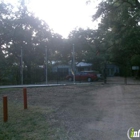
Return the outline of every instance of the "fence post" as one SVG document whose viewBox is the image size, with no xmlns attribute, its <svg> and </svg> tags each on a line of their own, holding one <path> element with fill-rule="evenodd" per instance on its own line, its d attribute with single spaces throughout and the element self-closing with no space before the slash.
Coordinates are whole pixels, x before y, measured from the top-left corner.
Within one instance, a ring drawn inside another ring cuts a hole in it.
<svg viewBox="0 0 140 140">
<path fill-rule="evenodd" d="M 8 118 L 8 111 L 7 100 L 7 96 L 3 96 L 3 121 L 6 122 L 7 122 Z"/>
<path fill-rule="evenodd" d="M 24 109 L 27 109 L 27 89 L 25 88 L 23 88 L 23 97 Z"/>
</svg>

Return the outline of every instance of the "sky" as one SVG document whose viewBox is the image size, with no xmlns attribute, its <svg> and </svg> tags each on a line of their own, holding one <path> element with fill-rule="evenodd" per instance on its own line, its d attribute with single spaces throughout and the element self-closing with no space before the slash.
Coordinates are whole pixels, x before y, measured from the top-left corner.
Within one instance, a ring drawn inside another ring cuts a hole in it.
<svg viewBox="0 0 140 140">
<path fill-rule="evenodd" d="M 24 0 L 29 2 L 29 10 L 33 11 L 35 14 L 37 16 L 42 19 L 46 21 L 49 26 L 55 33 L 59 33 L 61 35 L 65 38 L 67 38 L 70 32 L 76 28 L 80 28 L 79 27 L 86 29 L 87 28 L 96 29 L 98 26 L 97 22 L 92 23 L 92 16 L 96 11 L 97 10 L 96 7 L 98 4 L 100 0 L 92 0 L 92 2 L 88 4 L 86 4 L 86 1 L 88 0 Z M 9 1 L 10 3 L 14 3 L 18 0 L 6 0 Z"/>
</svg>

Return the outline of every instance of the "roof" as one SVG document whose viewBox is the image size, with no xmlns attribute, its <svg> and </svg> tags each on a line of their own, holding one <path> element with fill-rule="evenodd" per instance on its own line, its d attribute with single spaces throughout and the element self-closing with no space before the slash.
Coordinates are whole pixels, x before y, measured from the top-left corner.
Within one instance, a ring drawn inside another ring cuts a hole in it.
<svg viewBox="0 0 140 140">
<path fill-rule="evenodd" d="M 75 66 L 80 67 L 88 67 L 93 65 L 90 63 L 80 62 Z"/>
</svg>

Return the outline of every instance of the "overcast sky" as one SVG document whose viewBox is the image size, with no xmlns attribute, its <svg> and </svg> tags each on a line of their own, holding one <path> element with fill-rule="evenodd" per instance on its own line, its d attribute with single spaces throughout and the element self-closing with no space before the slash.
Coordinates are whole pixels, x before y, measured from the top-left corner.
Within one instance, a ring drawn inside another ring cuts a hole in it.
<svg viewBox="0 0 140 140">
<path fill-rule="evenodd" d="M 93 0 L 96 2 L 91 2 L 91 3 L 87 5 L 86 2 L 88 0 L 25 0 L 30 2 L 29 7 L 29 9 L 35 13 L 35 15 L 46 21 L 50 27 L 50 28 L 54 30 L 54 32 L 61 34 L 63 37 L 67 37 L 70 32 L 71 31 L 77 27 L 80 27 L 86 29 L 87 27 L 95 29 L 96 27 L 97 29 L 97 22 L 92 23 L 92 16 L 96 11 L 96 7 L 100 0 Z M 18 0 L 5 0 L 13 3 L 17 1 Z"/>
</svg>

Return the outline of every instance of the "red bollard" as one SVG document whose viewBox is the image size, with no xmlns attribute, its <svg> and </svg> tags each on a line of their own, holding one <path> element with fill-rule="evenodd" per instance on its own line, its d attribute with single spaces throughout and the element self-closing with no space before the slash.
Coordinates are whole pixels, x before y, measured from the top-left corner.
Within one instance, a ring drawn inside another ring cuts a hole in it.
<svg viewBox="0 0 140 140">
<path fill-rule="evenodd" d="M 27 109 L 27 89 L 25 88 L 23 88 L 23 99 L 24 105 L 24 109 Z"/>
<path fill-rule="evenodd" d="M 8 111 L 7 100 L 7 96 L 3 96 L 3 121 L 6 122 L 7 122 L 8 118 Z"/>
</svg>

